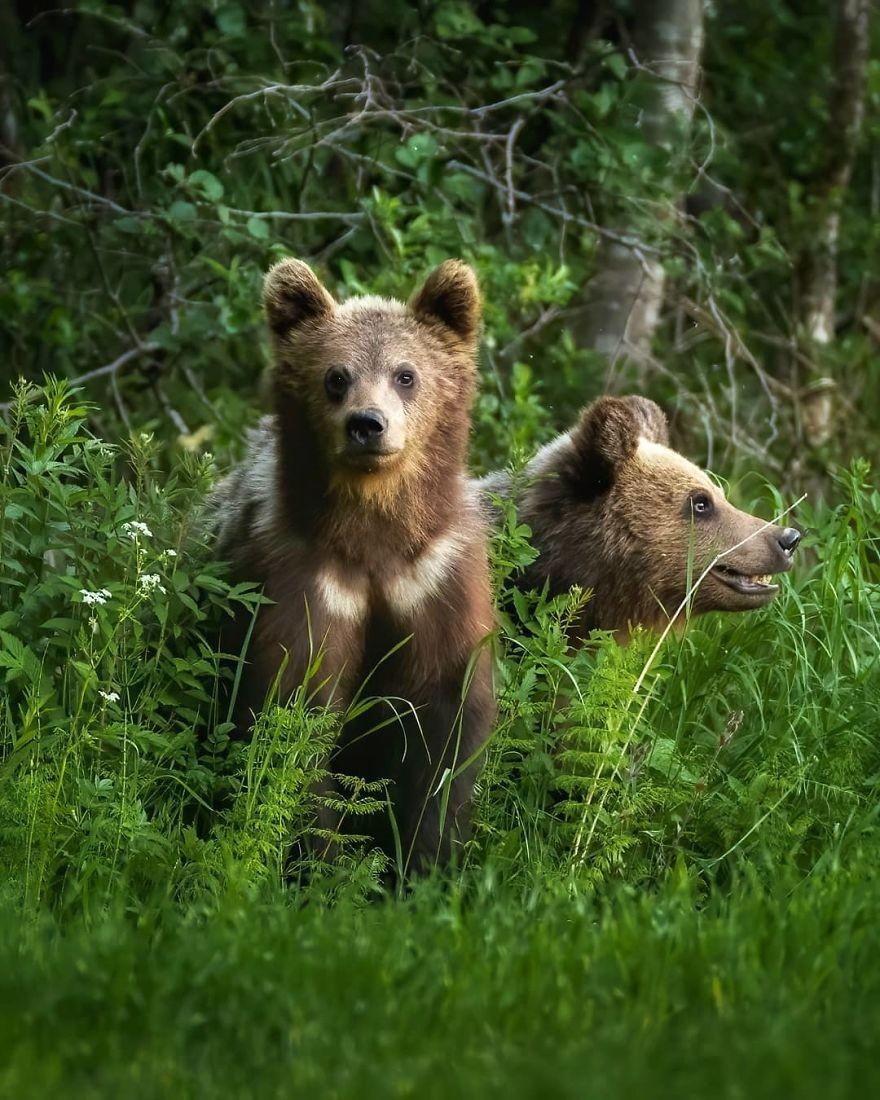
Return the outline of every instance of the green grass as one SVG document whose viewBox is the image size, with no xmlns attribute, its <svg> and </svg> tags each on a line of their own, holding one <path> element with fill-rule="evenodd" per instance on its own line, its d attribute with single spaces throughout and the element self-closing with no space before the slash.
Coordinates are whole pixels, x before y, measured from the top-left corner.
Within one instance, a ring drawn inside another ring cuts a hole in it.
<svg viewBox="0 0 880 1100">
<path fill-rule="evenodd" d="M 502 597 L 498 676 L 499 718 L 477 791 L 474 839 L 458 868 L 398 896 L 381 889 L 381 862 L 350 842 L 333 862 L 318 863 L 297 842 L 314 827 L 315 785 L 335 733 L 334 716 L 310 710 L 303 691 L 289 707 L 266 710 L 250 743 L 232 742 L 215 702 L 216 659 L 210 645 L 211 620 L 255 596 L 245 588 L 230 589 L 202 546 L 194 519 L 212 473 L 209 462 L 166 462 L 147 437 L 131 441 L 123 459 L 84 430 L 84 411 L 61 385 L 22 393 L 0 443 L 0 1095 L 13 1097 L 532 1096 L 850 1096 L 871 1089 L 880 1010 L 879 927 L 880 628 L 879 497 L 865 462 L 837 475 L 837 503 L 799 514 L 807 547 L 778 599 L 762 613 L 702 618 L 666 642 L 645 674 L 654 639 L 639 635 L 624 649 L 603 638 L 572 654 L 564 630 L 578 600 Z M 494 555 L 500 581 L 529 552 L 511 516 Z M 351 813 L 368 806 L 371 793 L 350 786 Z"/>
<path fill-rule="evenodd" d="M 635 1095 L 826 1098 L 868 1094 L 880 1081 L 875 1049 L 880 1019 L 880 930 L 876 919 L 880 898 L 875 849 L 857 868 L 767 891 L 739 883 L 734 897 L 698 903 L 691 888 L 670 886 L 656 894 L 619 890 L 601 903 L 544 893 L 515 894 L 482 881 L 468 897 L 425 884 L 405 900 L 365 906 L 228 905 L 209 915 L 175 914 L 139 923 L 119 917 L 60 929 L 48 919 L 27 924 L 7 909 L 0 925 L 0 1091 L 10 1097 L 371 1096 L 631 1097 Z"/>
</svg>

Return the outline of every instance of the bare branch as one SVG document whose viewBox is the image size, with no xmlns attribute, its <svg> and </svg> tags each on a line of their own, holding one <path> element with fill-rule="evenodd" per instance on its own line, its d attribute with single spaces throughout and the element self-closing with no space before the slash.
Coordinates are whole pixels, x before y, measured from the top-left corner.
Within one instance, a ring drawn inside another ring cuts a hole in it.
<svg viewBox="0 0 880 1100">
<path fill-rule="evenodd" d="M 147 342 L 130 349 L 119 356 L 111 362 L 103 366 L 84 373 L 69 380 L 69 384 L 73 387 L 92 381 L 97 378 L 109 376 L 114 376 L 129 362 L 144 355 L 148 355 L 162 350 L 162 346 L 154 342 Z M 0 403 L 0 412 L 6 412 L 11 408 L 12 402 Z"/>
<path fill-rule="evenodd" d="M 544 89 L 532 92 L 521 93 L 500 101 L 473 109 L 469 113 L 477 117 L 506 108 L 513 104 L 528 101 L 535 103 L 541 103 L 548 98 L 552 98 L 567 86 L 569 79 L 562 79 Z"/>
<path fill-rule="evenodd" d="M 516 140 L 525 123 L 525 119 L 521 115 L 514 123 L 509 133 L 505 148 L 506 162 L 507 206 L 507 222 L 512 222 L 515 215 L 515 200 L 513 178 L 513 153 Z"/>
<path fill-rule="evenodd" d="M 221 118 L 240 104 L 275 95 L 282 95 L 296 106 L 296 101 L 290 98 L 295 95 L 314 94 L 328 91 L 339 84 L 340 69 L 319 85 L 294 85 L 279 83 L 270 83 L 251 92 L 238 95 L 229 101 L 213 115 L 193 140 L 191 148 L 193 155 L 197 155 L 197 147 L 202 138 L 219 122 Z"/>
<path fill-rule="evenodd" d="M 577 225 L 632 250 L 636 256 L 641 257 L 648 253 L 658 253 L 657 249 L 643 243 L 631 236 L 602 226 L 581 216 L 545 202 L 528 193 L 515 188 L 512 195 L 521 202 L 545 211 L 564 222 Z M 497 183 L 492 177 L 470 165 L 453 158 L 447 163 L 450 169 L 461 171 L 493 186 Z"/>
<path fill-rule="evenodd" d="M 52 185 L 76 194 L 94 204 L 104 206 L 111 209 L 115 212 L 123 215 L 144 217 L 148 215 L 126 209 L 108 198 L 52 176 L 37 168 L 33 162 L 20 161 L 6 168 L 4 177 L 20 169 L 26 170 Z"/>
<path fill-rule="evenodd" d="M 274 219 L 285 221 L 300 222 L 327 220 L 339 221 L 345 224 L 357 226 L 363 224 L 366 219 L 365 214 L 354 212 L 317 211 L 301 212 L 273 211 L 252 211 L 229 207 L 229 213 L 243 217 L 265 220 Z M 212 205 L 207 203 L 198 205 L 207 206 Z"/>
</svg>

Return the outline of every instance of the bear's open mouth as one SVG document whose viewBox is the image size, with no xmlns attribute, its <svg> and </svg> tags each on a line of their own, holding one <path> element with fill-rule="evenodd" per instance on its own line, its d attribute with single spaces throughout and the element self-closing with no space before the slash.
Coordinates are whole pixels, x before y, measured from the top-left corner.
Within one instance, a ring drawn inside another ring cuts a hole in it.
<svg viewBox="0 0 880 1100">
<path fill-rule="evenodd" d="M 772 574 L 754 575 L 747 575 L 725 564 L 719 564 L 713 567 L 712 572 L 717 578 L 729 587 L 744 595 L 763 596 L 773 595 L 778 591 L 779 585 L 772 583 Z"/>
</svg>

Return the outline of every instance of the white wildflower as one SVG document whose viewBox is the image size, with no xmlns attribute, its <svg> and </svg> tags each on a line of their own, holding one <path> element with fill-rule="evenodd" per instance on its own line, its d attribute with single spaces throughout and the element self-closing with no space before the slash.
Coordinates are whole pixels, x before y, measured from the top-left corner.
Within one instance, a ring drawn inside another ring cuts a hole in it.
<svg viewBox="0 0 880 1100">
<path fill-rule="evenodd" d="M 84 589 L 79 590 L 82 597 L 82 602 L 88 605 L 104 605 L 111 597 L 110 591 L 105 588 L 97 591 L 92 591 Z"/>
<path fill-rule="evenodd" d="M 94 439 L 87 441 L 86 448 L 97 453 L 104 457 L 112 457 L 116 452 L 114 447 L 101 440 Z"/>
<path fill-rule="evenodd" d="M 177 557 L 177 552 L 173 549 L 167 549 L 163 551 L 161 556 L 164 558 L 172 559 Z"/>
<path fill-rule="evenodd" d="M 140 536 L 147 538 L 152 538 L 153 534 L 149 527 L 145 523 L 138 521 L 130 521 L 122 524 L 122 532 L 134 541 Z"/>
<path fill-rule="evenodd" d="M 114 691 L 107 692 L 99 689 L 98 693 L 106 702 L 117 703 L 120 699 L 120 694 Z"/>
<path fill-rule="evenodd" d="M 142 574 L 138 579 L 138 586 L 141 592 L 146 594 L 157 590 L 164 595 L 166 591 L 165 587 L 161 584 L 161 578 L 159 574 Z"/>
</svg>

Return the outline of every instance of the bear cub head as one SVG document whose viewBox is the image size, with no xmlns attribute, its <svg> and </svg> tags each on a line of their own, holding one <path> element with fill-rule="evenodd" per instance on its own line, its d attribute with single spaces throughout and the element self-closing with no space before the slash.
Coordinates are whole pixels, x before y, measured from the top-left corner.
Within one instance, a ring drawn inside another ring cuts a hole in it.
<svg viewBox="0 0 880 1100">
<path fill-rule="evenodd" d="M 546 581 L 554 595 L 576 584 L 594 591 L 585 608 L 581 629 L 607 629 L 625 634 L 635 624 L 662 629 L 685 599 L 690 586 L 711 566 L 692 598 L 692 613 L 751 610 L 771 602 L 778 589 L 771 576 L 789 570 L 801 534 L 794 528 L 775 526 L 734 507 L 705 472 L 670 447 L 666 419 L 660 408 L 648 399 L 634 397 L 603 397 L 584 409 L 576 426 L 541 450 L 526 468 L 523 488 L 517 493 L 520 517 L 531 526 L 539 557 L 523 578 L 528 587 L 542 587 Z M 483 488 L 499 490 L 491 477 Z"/>
<path fill-rule="evenodd" d="M 474 272 L 459 260 L 442 263 L 407 303 L 369 296 L 338 303 L 304 262 L 288 258 L 273 266 L 266 276 L 263 297 L 273 342 L 275 402 L 286 434 L 301 433 L 300 446 L 313 465 L 318 454 L 331 484 L 368 494 L 386 484 L 461 466 L 465 462 L 480 321 L 480 297 Z"/>
</svg>

